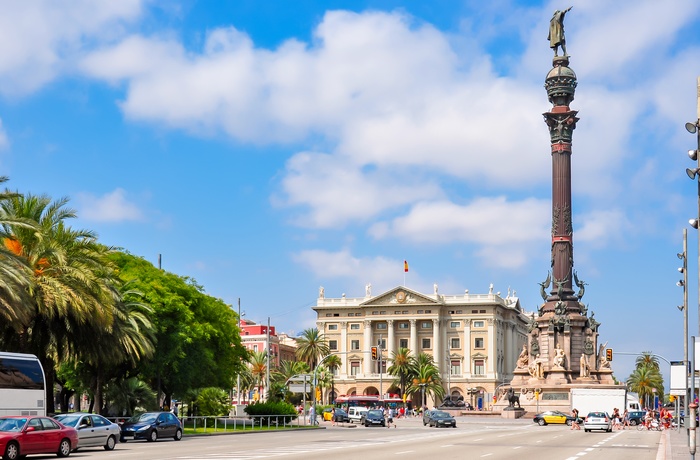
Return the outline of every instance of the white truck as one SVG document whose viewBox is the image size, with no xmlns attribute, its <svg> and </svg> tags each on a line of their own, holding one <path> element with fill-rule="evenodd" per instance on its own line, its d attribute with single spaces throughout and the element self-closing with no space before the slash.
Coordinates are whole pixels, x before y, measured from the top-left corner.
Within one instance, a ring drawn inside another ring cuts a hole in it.
<svg viewBox="0 0 700 460">
<path fill-rule="evenodd" d="M 611 415 L 614 408 L 619 408 L 621 415 L 626 408 L 629 411 L 637 411 L 642 409 L 636 396 L 628 392 L 623 388 L 572 388 L 571 393 L 571 401 L 572 409 L 577 409 L 581 417 L 585 417 L 589 412 L 596 411 L 604 411 Z"/>
</svg>

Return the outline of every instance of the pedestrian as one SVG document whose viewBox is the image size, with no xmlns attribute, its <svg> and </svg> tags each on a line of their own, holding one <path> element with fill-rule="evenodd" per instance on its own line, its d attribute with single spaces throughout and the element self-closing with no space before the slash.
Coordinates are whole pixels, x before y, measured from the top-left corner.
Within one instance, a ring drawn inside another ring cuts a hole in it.
<svg viewBox="0 0 700 460">
<path fill-rule="evenodd" d="M 336 426 L 336 409 L 334 408 L 332 408 L 332 413 L 331 417 L 332 421 L 332 426 Z"/>
<path fill-rule="evenodd" d="M 572 412 L 572 415 L 574 419 L 572 422 L 571 426 L 571 430 L 580 430 L 579 417 L 579 412 L 575 407 Z"/>
<path fill-rule="evenodd" d="M 623 430 L 630 426 L 629 413 L 630 412 L 626 409 L 625 408 L 623 415 L 623 424 L 622 426 Z"/>
<path fill-rule="evenodd" d="M 311 405 L 309 409 L 309 414 L 310 422 L 311 426 L 316 425 L 316 416 L 315 409 L 314 405 Z"/>
<path fill-rule="evenodd" d="M 622 429 L 621 424 L 621 417 L 618 408 L 614 408 L 613 413 L 613 429 L 621 430 Z"/>
</svg>

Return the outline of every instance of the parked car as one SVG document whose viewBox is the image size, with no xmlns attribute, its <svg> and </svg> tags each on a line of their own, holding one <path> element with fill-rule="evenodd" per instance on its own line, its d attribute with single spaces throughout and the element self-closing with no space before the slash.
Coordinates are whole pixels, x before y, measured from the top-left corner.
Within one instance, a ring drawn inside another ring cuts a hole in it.
<svg viewBox="0 0 700 460">
<path fill-rule="evenodd" d="M 443 411 L 431 411 L 430 417 L 428 425 L 431 427 L 450 427 L 456 428 L 456 421 L 452 415 L 447 412 Z"/>
<path fill-rule="evenodd" d="M 70 413 L 53 416 L 54 418 L 64 425 L 72 427 L 76 429 L 78 433 L 79 443 L 79 448 L 94 447 L 102 447 L 106 450 L 113 450 L 120 436 L 120 426 L 97 414 L 81 413 Z"/>
<path fill-rule="evenodd" d="M 643 423 L 644 418 L 647 412 L 643 411 L 632 411 L 628 413 L 629 421 L 630 425 L 635 426 L 640 424 Z"/>
<path fill-rule="evenodd" d="M 322 413 L 322 420 L 325 421 L 331 421 L 332 417 L 332 408 L 325 408 Z"/>
<path fill-rule="evenodd" d="M 368 408 L 360 406 L 352 406 L 354 407 L 349 407 L 348 412 L 348 416 L 351 423 L 358 422 L 362 424 L 364 423 L 363 418 L 367 412 Z"/>
<path fill-rule="evenodd" d="M 378 409 L 371 409 L 373 410 L 368 410 L 363 419 L 364 420 L 363 425 L 366 427 L 377 425 L 384 427 L 386 426 L 386 422 L 384 416 L 383 411 Z"/>
<path fill-rule="evenodd" d="M 571 426 L 575 418 L 571 415 L 569 415 L 559 411 L 546 411 L 536 415 L 533 419 L 534 422 L 541 426 L 544 426 L 550 424 L 565 424 Z"/>
<path fill-rule="evenodd" d="M 54 453 L 60 457 L 66 457 L 79 446 L 78 432 L 73 428 L 66 426 L 51 418 L 42 416 L 2 416 L 0 420 L 0 453 L 4 454 L 2 458 L 8 460 L 15 460 L 31 454 L 41 454 Z"/>
<path fill-rule="evenodd" d="M 160 438 L 172 437 L 177 441 L 181 440 L 183 431 L 179 419 L 171 413 L 167 412 L 148 412 L 142 414 L 133 416 L 121 425 L 121 442 L 127 442 L 127 438 L 140 439 L 145 439 L 152 442 Z"/>
<path fill-rule="evenodd" d="M 423 425 L 425 426 L 429 423 L 432 411 L 433 410 L 424 410 L 422 416 Z"/>
<path fill-rule="evenodd" d="M 589 432 L 593 430 L 602 430 L 608 432 L 612 432 L 612 422 L 611 418 L 607 413 L 603 412 L 590 412 L 585 418 L 583 423 L 584 431 Z"/>
</svg>

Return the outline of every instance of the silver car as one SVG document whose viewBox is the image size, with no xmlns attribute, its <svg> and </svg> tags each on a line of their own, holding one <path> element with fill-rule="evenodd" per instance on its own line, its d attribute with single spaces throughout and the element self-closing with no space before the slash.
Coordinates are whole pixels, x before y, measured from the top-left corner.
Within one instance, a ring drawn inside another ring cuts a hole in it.
<svg viewBox="0 0 700 460">
<path fill-rule="evenodd" d="M 602 430 L 608 432 L 612 432 L 612 419 L 607 413 L 603 412 L 590 412 L 584 419 L 583 425 L 585 432 L 589 432 L 593 430 Z"/>
<path fill-rule="evenodd" d="M 83 413 L 69 413 L 57 415 L 54 418 L 64 425 L 72 427 L 77 430 L 79 439 L 78 448 L 95 447 L 102 447 L 106 450 L 113 450 L 120 436 L 120 426 L 97 414 Z"/>
</svg>

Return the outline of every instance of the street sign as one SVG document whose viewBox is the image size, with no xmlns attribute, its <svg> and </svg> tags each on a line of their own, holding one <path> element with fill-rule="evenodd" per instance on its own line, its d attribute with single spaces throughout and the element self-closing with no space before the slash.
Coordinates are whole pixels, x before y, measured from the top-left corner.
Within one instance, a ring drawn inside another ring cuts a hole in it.
<svg viewBox="0 0 700 460">
<path fill-rule="evenodd" d="M 295 393 L 310 393 L 312 386 L 312 374 L 298 374 L 288 379 L 286 382 L 290 392 Z"/>
<path fill-rule="evenodd" d="M 683 361 L 671 361 L 670 378 L 670 394 L 675 395 L 684 395 L 687 382 L 687 374 L 686 367 Z"/>
</svg>

